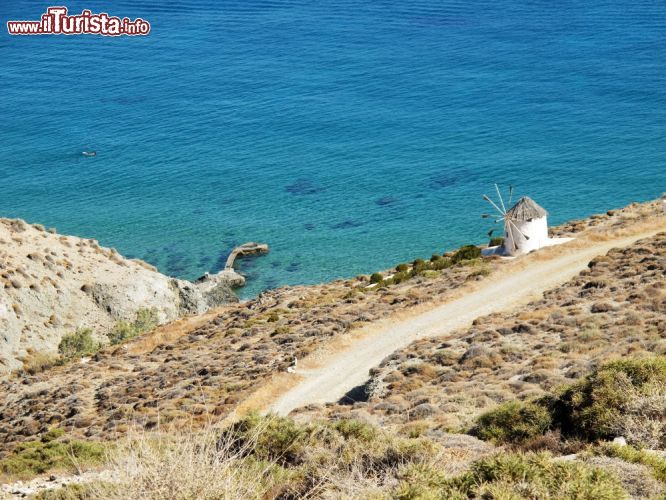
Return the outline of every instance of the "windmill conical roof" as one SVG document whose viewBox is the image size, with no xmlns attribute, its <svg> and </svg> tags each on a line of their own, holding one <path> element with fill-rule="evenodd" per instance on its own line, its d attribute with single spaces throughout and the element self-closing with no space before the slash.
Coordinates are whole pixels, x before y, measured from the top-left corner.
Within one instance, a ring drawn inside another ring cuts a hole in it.
<svg viewBox="0 0 666 500">
<path fill-rule="evenodd" d="M 547 211 L 526 195 L 520 199 L 511 209 L 507 211 L 506 215 L 509 219 L 519 221 L 526 221 L 537 218 L 543 217 L 547 215 Z"/>
</svg>

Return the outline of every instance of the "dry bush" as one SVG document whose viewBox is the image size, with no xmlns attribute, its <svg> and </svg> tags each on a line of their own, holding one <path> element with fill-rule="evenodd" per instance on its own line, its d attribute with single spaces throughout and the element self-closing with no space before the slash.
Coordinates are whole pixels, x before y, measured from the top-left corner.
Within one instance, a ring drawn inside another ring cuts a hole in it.
<svg viewBox="0 0 666 500">
<path fill-rule="evenodd" d="M 549 453 L 501 453 L 490 457 L 482 459 L 473 464 L 468 472 L 453 478 L 448 478 L 436 468 L 422 467 L 411 467 L 403 473 L 403 480 L 395 493 L 394 498 L 405 499 L 473 499 L 484 499 L 509 500 L 525 498 L 532 499 L 546 499 L 613 500 L 629 498 L 620 481 L 613 475 L 582 463 L 554 461 Z"/>
<path fill-rule="evenodd" d="M 666 394 L 663 387 L 655 384 L 650 384 L 639 392 L 634 389 L 629 401 L 625 404 L 623 418 L 619 419 L 615 426 L 616 435 L 624 436 L 628 442 L 640 446 L 654 449 L 666 447 Z"/>
<path fill-rule="evenodd" d="M 202 431 L 168 431 L 132 436 L 116 450 L 109 463 L 113 483 L 98 486 L 97 497 L 122 500 L 129 498 L 154 499 L 182 499 L 339 498 L 363 498 L 391 489 L 403 467 L 413 465 L 437 466 L 444 473 L 455 460 L 446 460 L 434 443 L 421 439 L 400 438 L 363 423 L 351 420 L 316 422 L 301 424 L 287 418 L 253 415 L 221 430 L 210 424 Z"/>
<path fill-rule="evenodd" d="M 31 375 L 34 375 L 42 372 L 56 365 L 58 360 L 58 356 L 54 354 L 40 352 L 38 353 L 31 354 L 23 360 L 23 371 Z"/>
<path fill-rule="evenodd" d="M 97 485 L 97 498 L 124 500 L 138 498 L 147 500 L 176 499 L 254 499 L 262 498 L 268 489 L 263 477 L 270 475 L 272 464 L 251 463 L 243 457 L 245 450 L 231 450 L 229 446 L 220 446 L 215 432 L 211 429 L 202 432 L 174 435 L 158 433 L 147 435 L 131 436 L 112 458 L 109 465 L 115 479 L 113 483 Z"/>
<path fill-rule="evenodd" d="M 583 436 L 589 439 L 610 438 L 618 435 L 622 432 L 629 432 L 632 436 L 626 436 L 629 442 L 638 445 L 645 445 L 649 443 L 663 442 L 666 438 L 663 420 L 666 396 L 666 359 L 662 357 L 628 359 L 607 363 L 585 378 L 566 388 L 558 398 L 557 407 L 563 431 Z"/>
</svg>

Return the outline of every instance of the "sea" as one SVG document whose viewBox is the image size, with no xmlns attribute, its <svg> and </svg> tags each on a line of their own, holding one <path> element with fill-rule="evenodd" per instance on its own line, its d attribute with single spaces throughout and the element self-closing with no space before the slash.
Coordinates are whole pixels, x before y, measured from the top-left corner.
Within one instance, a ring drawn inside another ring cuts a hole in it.
<svg viewBox="0 0 666 500">
<path fill-rule="evenodd" d="M 527 194 L 548 210 L 551 225 L 660 196 L 666 189 L 666 4 L 661 0 L 464 0 L 287 0 L 185 1 L 125 0 L 59 2 L 73 14 L 85 9 L 151 22 L 149 36 L 9 36 L 6 20 L 38 20 L 51 3 L 15 0 L 0 2 L 0 215 L 54 227 L 62 233 L 94 238 L 128 256 L 144 259 L 168 275 L 190 279 L 221 269 L 232 247 L 251 240 L 270 244 L 269 255 L 239 260 L 238 268 L 249 280 L 240 293 L 245 298 L 285 284 L 310 284 L 367 273 L 470 243 L 485 243 L 493 222 L 479 217 L 491 209 L 481 195 L 494 195 L 497 182 L 507 203 L 509 185 L 514 187 L 514 199 Z"/>
</svg>

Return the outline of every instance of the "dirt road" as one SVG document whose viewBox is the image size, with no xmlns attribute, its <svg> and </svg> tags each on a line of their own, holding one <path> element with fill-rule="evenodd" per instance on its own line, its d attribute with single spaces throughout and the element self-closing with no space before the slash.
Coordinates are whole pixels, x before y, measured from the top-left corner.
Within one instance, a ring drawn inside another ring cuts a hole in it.
<svg viewBox="0 0 666 500">
<path fill-rule="evenodd" d="M 311 363 L 306 360 L 300 364 L 297 373 L 302 379 L 277 399 L 268 410 L 283 415 L 298 407 L 313 403 L 324 403 L 338 400 L 351 389 L 367 381 L 369 369 L 378 365 L 386 357 L 417 339 L 432 336 L 444 336 L 471 324 L 475 318 L 495 312 L 507 311 L 540 297 L 543 292 L 567 281 L 584 269 L 593 257 L 607 253 L 612 247 L 625 247 L 640 239 L 651 236 L 666 229 L 666 218 L 662 218 L 657 224 L 636 234 L 596 242 L 590 238 L 572 242 L 561 247 L 549 248 L 522 258 L 520 263 L 509 267 L 509 272 L 503 272 L 485 279 L 474 289 L 457 298 L 408 318 L 390 319 L 377 323 L 371 330 L 352 341 L 341 350 Z"/>
</svg>

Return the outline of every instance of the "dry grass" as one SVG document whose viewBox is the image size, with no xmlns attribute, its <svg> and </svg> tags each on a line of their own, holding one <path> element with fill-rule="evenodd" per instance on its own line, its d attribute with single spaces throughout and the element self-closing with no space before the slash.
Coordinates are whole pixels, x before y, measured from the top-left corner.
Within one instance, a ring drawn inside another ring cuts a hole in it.
<svg viewBox="0 0 666 500">
<path fill-rule="evenodd" d="M 175 429 L 164 428 L 152 433 L 132 434 L 118 446 L 107 464 L 112 481 L 104 484 L 91 484 L 86 488 L 91 497 L 125 500 L 129 498 L 194 500 L 199 499 L 345 498 L 385 498 L 394 491 L 404 473 L 415 466 L 437 471 L 442 477 L 462 473 L 473 460 L 487 456 L 488 451 L 447 450 L 426 439 L 398 437 L 364 423 L 352 420 L 297 423 L 290 419 L 254 414 L 233 425 L 219 426 L 209 421 L 205 428 Z"/>
<path fill-rule="evenodd" d="M 148 334 L 144 335 L 130 344 L 128 344 L 128 353 L 132 355 L 139 355 L 148 353 L 154 350 L 158 346 L 172 343 L 187 334 L 203 326 L 222 313 L 225 308 L 217 308 L 211 310 L 204 314 L 195 316 L 188 316 L 158 327 Z"/>
<path fill-rule="evenodd" d="M 583 464 L 553 461 L 550 454 L 492 453 L 486 449 L 473 451 L 468 441 L 449 440 L 449 446 L 443 447 L 428 439 L 400 437 L 359 421 L 346 420 L 297 423 L 289 418 L 251 416 L 235 425 L 219 428 L 211 424 L 205 429 L 181 429 L 177 433 L 168 428 L 149 434 L 134 435 L 118 446 L 107 464 L 106 482 L 91 483 L 83 487 L 83 495 L 70 498 L 98 498 L 125 500 L 129 498 L 189 500 L 202 499 L 389 498 L 411 499 L 422 498 L 521 498 L 520 493 L 532 492 L 534 498 L 577 498 L 582 500 L 626 498 L 626 494 L 618 480 L 611 475 Z M 40 498 L 68 498 L 55 495 Z"/>
<path fill-rule="evenodd" d="M 259 411 L 263 409 L 268 408 L 285 392 L 297 385 L 303 378 L 295 373 L 279 373 L 273 375 L 270 380 L 262 384 L 257 390 L 252 393 L 239 404 L 233 413 L 229 414 L 227 420 L 232 421 L 244 416 L 253 411 Z"/>
<path fill-rule="evenodd" d="M 143 499 L 147 500 L 178 499 L 262 499 L 268 490 L 264 477 L 271 475 L 272 464 L 250 464 L 244 458 L 248 449 L 233 450 L 230 443 L 220 444 L 217 439 L 218 433 L 212 428 L 204 431 L 174 434 L 170 433 L 155 433 L 132 436 L 121 446 L 108 465 L 112 472 L 113 482 L 91 485 L 94 496 L 111 500 Z"/>
<path fill-rule="evenodd" d="M 54 353 L 47 353 L 42 352 L 38 353 L 30 353 L 23 361 L 23 371 L 31 375 L 34 375 L 42 372 L 55 366 L 58 360 L 58 356 Z"/>
</svg>

